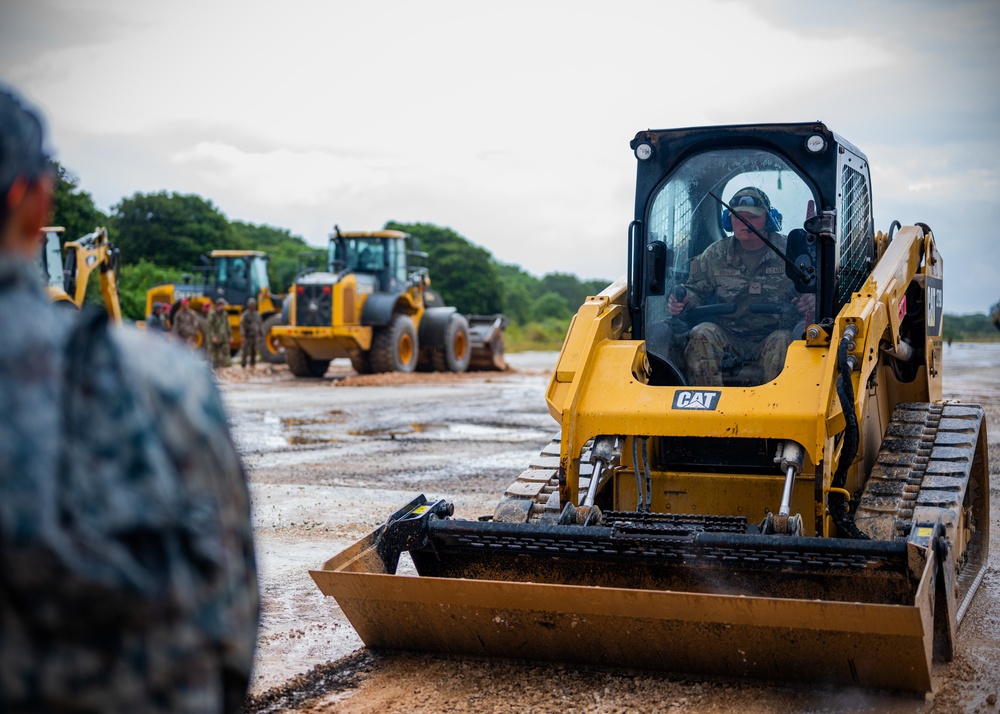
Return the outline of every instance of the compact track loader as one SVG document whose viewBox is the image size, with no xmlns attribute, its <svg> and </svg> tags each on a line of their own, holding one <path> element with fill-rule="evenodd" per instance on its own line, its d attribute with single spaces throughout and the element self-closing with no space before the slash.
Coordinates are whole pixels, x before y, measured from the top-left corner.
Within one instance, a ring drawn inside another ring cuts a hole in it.
<svg viewBox="0 0 1000 714">
<path fill-rule="evenodd" d="M 942 259 L 929 226 L 892 224 L 887 233 L 873 231 L 869 162 L 861 152 L 819 122 L 642 131 L 631 142 L 637 161 L 635 216 L 628 230 L 628 275 L 582 305 L 570 328 L 546 393 L 549 408 L 562 430 L 508 489 L 490 518 L 457 519 L 452 504 L 419 497 L 393 515 L 385 524 L 311 574 L 324 593 L 334 596 L 368 647 L 562 661 L 925 692 L 931 689 L 931 658 L 953 656 L 956 632 L 986 570 L 989 523 L 987 437 L 981 406 L 942 401 Z M 767 287 L 746 281 L 732 263 L 720 274 L 741 290 L 730 299 L 690 301 L 687 293 L 703 275 L 710 245 L 734 240 L 735 198 L 769 196 L 765 241 L 772 261 L 768 280 L 786 279 L 798 303 L 766 302 Z M 706 383 L 689 347 L 700 326 L 750 323 L 763 315 L 788 334 L 787 350 L 770 379 L 746 354 L 723 354 L 719 382 Z"/>
</svg>

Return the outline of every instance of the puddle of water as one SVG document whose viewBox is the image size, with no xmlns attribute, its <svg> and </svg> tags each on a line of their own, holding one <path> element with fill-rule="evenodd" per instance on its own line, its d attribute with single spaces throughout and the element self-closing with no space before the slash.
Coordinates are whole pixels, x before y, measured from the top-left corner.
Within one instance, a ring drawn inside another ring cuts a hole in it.
<svg viewBox="0 0 1000 714">
<path fill-rule="evenodd" d="M 286 429 L 293 429 L 299 427 L 305 427 L 322 424 L 343 423 L 345 420 L 345 413 L 341 410 L 331 410 L 322 415 L 311 417 L 281 417 L 281 425 Z"/>
<path fill-rule="evenodd" d="M 366 429 L 350 430 L 348 435 L 367 437 L 387 436 L 391 437 L 415 434 L 424 434 L 438 432 L 446 432 L 451 428 L 449 424 L 435 423 L 412 423 L 408 425 Z"/>
<path fill-rule="evenodd" d="M 293 446 L 304 445 L 313 445 L 339 443 L 341 439 L 323 437 L 318 436 L 291 435 L 287 437 L 288 444 Z"/>
<path fill-rule="evenodd" d="M 267 411 L 262 415 L 244 412 L 234 414 L 231 423 L 234 438 L 242 451 L 260 451 L 265 452 L 281 448 L 287 445 L 287 441 L 281 433 L 281 422 L 277 417 Z"/>
</svg>

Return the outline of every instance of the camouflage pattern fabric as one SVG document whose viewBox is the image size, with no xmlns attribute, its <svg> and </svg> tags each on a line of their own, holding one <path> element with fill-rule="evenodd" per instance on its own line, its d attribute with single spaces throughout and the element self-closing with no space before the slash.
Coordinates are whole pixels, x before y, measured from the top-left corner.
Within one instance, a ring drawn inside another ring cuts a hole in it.
<svg viewBox="0 0 1000 714">
<path fill-rule="evenodd" d="M 145 323 L 148 331 L 153 332 L 163 332 L 168 331 L 161 316 L 153 313 L 147 316 Z"/>
<path fill-rule="evenodd" d="M 241 351 L 241 365 L 245 368 L 248 362 L 252 368 L 255 364 L 257 353 L 257 347 L 262 336 L 263 330 L 262 320 L 259 313 L 255 310 L 245 309 L 241 316 L 240 327 L 243 344 Z"/>
<path fill-rule="evenodd" d="M 199 331 L 199 319 L 196 313 L 190 307 L 184 306 L 177 310 L 173 318 L 171 331 L 186 341 L 191 342 L 197 335 Z"/>
<path fill-rule="evenodd" d="M 0 346 L 0 526 L 0 711 L 147 712 L 237 712 L 242 707 L 253 657 L 259 606 L 247 487 L 240 459 L 232 443 L 223 406 L 206 366 L 186 350 L 130 329 L 111 329 L 103 312 L 80 315 L 52 307 L 31 264 L 0 255 L 0 303 L 3 307 L 5 337 Z"/>
<path fill-rule="evenodd" d="M 723 386 L 722 371 L 736 371 L 747 365 L 756 365 L 761 371 L 760 377 L 755 375 L 751 380 L 762 384 L 772 380 L 783 370 L 785 355 L 792 338 L 790 330 L 778 330 L 770 334 L 762 341 L 735 334 L 715 324 L 706 322 L 695 326 L 691 331 L 685 354 L 689 379 L 694 386 Z"/>
<path fill-rule="evenodd" d="M 785 272 L 785 263 L 774 251 L 766 247 L 759 263 L 750 269 L 744 262 L 735 236 L 713 244 L 691 263 L 690 279 L 686 283 L 689 308 L 718 302 L 735 304 L 735 311 L 731 314 L 712 317 L 713 323 L 701 323 L 692 329 L 685 352 L 689 380 L 695 386 L 718 386 L 722 384 L 722 371 L 734 371 L 749 364 L 758 366 L 763 374 L 762 383 L 768 382 L 780 373 L 791 337 L 790 329 L 803 317 L 790 301 L 800 295 Z M 785 237 L 772 232 L 768 237 L 780 251 L 785 249 Z M 772 306 L 780 312 L 751 312 L 751 305 Z"/>
<path fill-rule="evenodd" d="M 232 335 L 227 312 L 216 309 L 209 314 L 207 321 L 208 325 L 208 341 L 211 360 L 214 367 L 223 367 L 229 365 L 231 356 L 230 345 Z"/>
</svg>

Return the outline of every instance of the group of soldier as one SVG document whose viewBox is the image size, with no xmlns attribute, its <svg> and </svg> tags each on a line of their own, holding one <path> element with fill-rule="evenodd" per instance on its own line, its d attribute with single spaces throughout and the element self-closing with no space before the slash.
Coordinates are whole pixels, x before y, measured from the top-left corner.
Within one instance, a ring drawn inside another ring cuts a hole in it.
<svg viewBox="0 0 1000 714">
<path fill-rule="evenodd" d="M 168 333 L 185 343 L 195 346 L 199 334 L 204 330 L 202 321 L 190 306 L 188 299 L 184 298 L 180 302 L 171 319 L 167 305 L 159 302 L 154 303 L 150 314 L 146 320 L 146 329 L 150 331 Z M 227 300 L 218 297 L 213 306 L 210 302 L 203 303 L 204 321 L 208 327 L 204 329 L 210 361 L 216 369 L 229 366 L 231 362 L 231 345 L 233 337 L 227 311 Z M 241 367 L 255 369 L 258 348 L 263 337 L 263 324 L 254 298 L 249 298 L 240 318 L 240 331 L 242 338 Z"/>
</svg>

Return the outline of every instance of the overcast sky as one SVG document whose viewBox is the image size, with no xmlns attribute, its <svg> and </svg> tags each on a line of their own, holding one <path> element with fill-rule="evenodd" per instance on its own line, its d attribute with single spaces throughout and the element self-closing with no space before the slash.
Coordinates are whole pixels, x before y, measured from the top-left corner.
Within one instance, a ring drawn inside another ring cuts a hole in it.
<svg viewBox="0 0 1000 714">
<path fill-rule="evenodd" d="M 320 246 L 335 223 L 345 230 L 377 230 L 388 220 L 442 224 L 536 275 L 559 270 L 587 278 L 616 278 L 625 270 L 626 232 L 633 210 L 634 158 L 627 144 L 638 130 L 712 124 L 821 120 L 866 153 L 872 165 L 876 229 L 887 230 L 892 220 L 929 223 L 946 259 L 945 308 L 950 312 L 983 312 L 1000 298 L 1000 92 L 1000 0 L 840 0 L 836 3 L 799 0 L 673 0 L 600 2 L 348 1 L 177 0 L 154 3 L 125 0 L 0 0 L 0 77 L 44 112 L 55 154 L 104 210 L 137 191 L 195 193 L 211 200 L 231 219 L 283 227 Z"/>
</svg>

